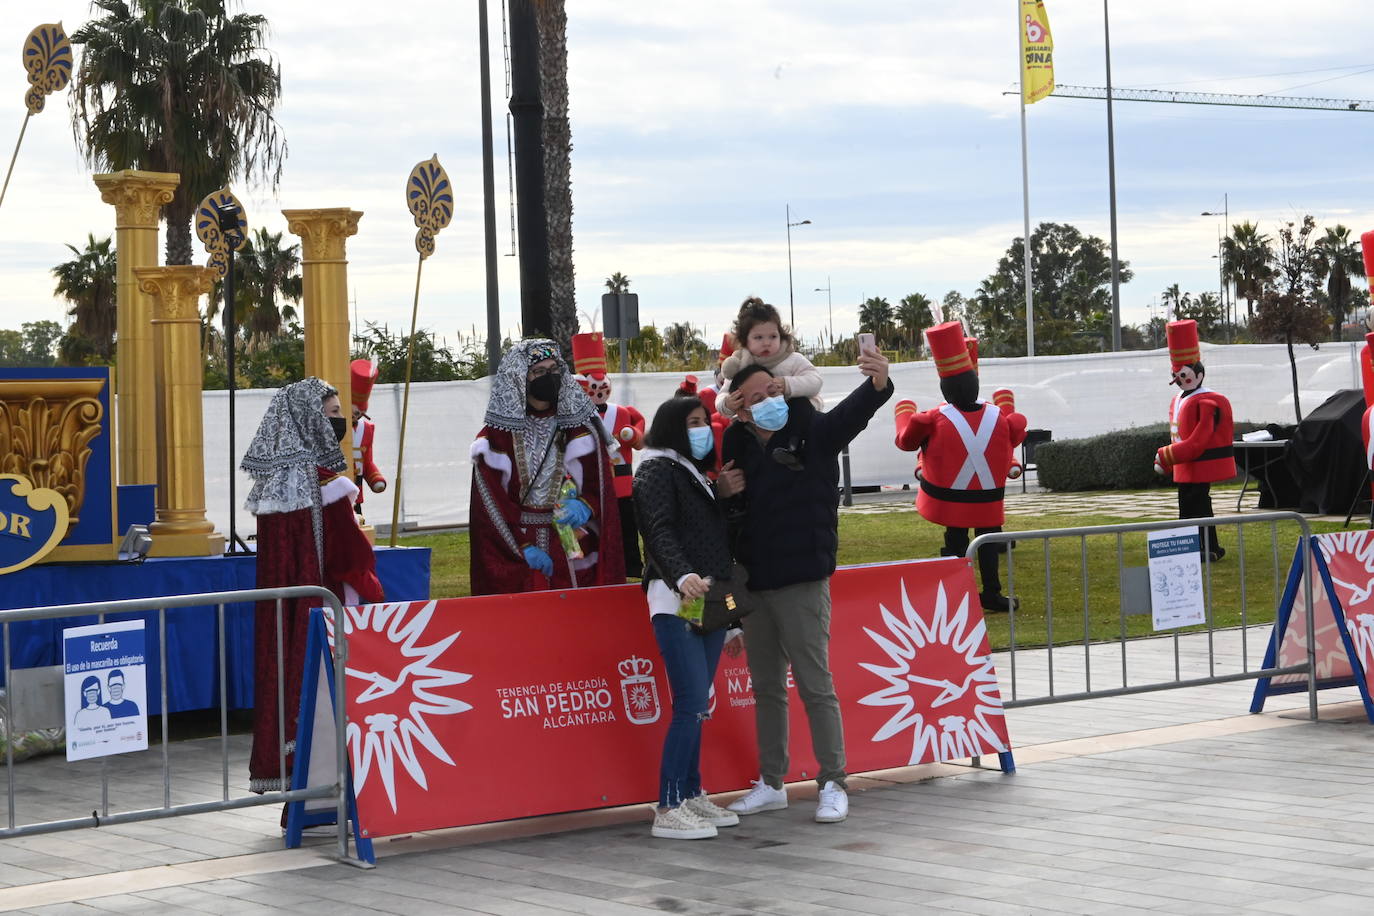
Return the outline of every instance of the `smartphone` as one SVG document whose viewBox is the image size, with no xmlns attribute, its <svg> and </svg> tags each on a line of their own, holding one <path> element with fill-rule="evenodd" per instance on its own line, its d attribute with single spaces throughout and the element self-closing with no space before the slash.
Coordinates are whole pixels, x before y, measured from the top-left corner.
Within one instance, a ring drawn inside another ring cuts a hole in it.
<svg viewBox="0 0 1374 916">
<path fill-rule="evenodd" d="M 873 333 L 859 332 L 857 336 L 859 351 L 861 354 L 866 350 L 873 353 L 878 353 L 875 336 Z"/>
</svg>

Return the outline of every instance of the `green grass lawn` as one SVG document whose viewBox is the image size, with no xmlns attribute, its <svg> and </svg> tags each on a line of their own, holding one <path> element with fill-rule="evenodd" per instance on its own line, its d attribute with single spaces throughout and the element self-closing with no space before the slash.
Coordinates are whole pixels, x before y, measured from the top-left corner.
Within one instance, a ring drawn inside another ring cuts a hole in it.
<svg viewBox="0 0 1374 916">
<path fill-rule="evenodd" d="M 1118 536 L 1097 536 L 1088 539 L 1066 538 L 1046 541 L 1022 541 L 1011 553 L 1010 575 L 1004 565 L 1004 588 L 1015 591 L 1022 604 L 1015 617 L 1016 647 L 1116 639 L 1122 636 L 1118 574 Z M 1247 525 L 1244 532 L 1244 589 L 1238 530 L 1224 527 L 1218 534 L 1228 556 L 1204 571 L 1204 584 L 1209 586 L 1213 621 L 1217 628 L 1272 621 L 1300 531 L 1294 523 Z M 840 515 L 840 565 L 936 557 L 942 544 L 943 530 L 908 511 Z M 404 545 L 432 548 L 431 594 L 439 598 L 470 595 L 469 535 L 464 532 L 403 537 Z M 1007 531 L 1108 525 L 1140 520 L 1107 515 L 1008 516 Z M 1146 566 L 1144 533 L 1120 536 L 1120 560 L 1125 567 Z M 1011 642 L 1009 615 L 988 615 L 989 638 L 994 648 L 1006 648 Z M 1151 635 L 1151 618 L 1147 613 L 1125 617 L 1125 636 Z M 1313 523 L 1314 533 L 1341 529 L 1338 523 Z M 1053 587 L 1046 589 L 1046 568 Z"/>
</svg>

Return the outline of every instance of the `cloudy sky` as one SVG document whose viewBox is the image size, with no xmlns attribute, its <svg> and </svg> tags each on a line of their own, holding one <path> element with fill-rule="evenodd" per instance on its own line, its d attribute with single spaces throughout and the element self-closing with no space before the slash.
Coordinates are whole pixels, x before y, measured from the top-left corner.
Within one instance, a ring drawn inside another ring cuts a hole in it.
<svg viewBox="0 0 1374 916">
<path fill-rule="evenodd" d="M 853 332 L 861 297 L 974 291 L 1022 228 L 1018 106 L 1016 0 L 699 0 L 691 4 L 572 0 L 568 3 L 575 246 L 579 310 L 596 313 L 604 279 L 616 270 L 631 276 L 645 322 L 691 321 L 717 341 L 744 295 L 758 294 L 787 310 L 786 210 L 812 223 L 792 230 L 797 330 L 811 340 L 832 320 L 837 335 Z M 485 325 L 476 3 L 434 0 L 245 0 L 273 23 L 269 46 L 283 68 L 284 100 L 278 116 L 290 150 L 280 188 L 238 188 L 252 224 L 283 232 L 282 208 L 349 206 L 366 213 L 349 247 L 351 292 L 360 318 L 399 326 L 409 321 L 416 254 L 401 188 L 411 166 L 437 152 L 458 190 L 458 213 L 425 268 L 420 324 L 449 338 Z M 1374 188 L 1369 181 L 1374 114 L 1120 103 L 1115 106 L 1120 247 L 1137 278 L 1122 289 L 1123 322 L 1141 323 L 1166 285 L 1198 292 L 1215 289 L 1219 219 L 1199 216 L 1229 203 L 1231 221 L 1256 220 L 1266 232 L 1304 213 L 1360 231 L 1374 228 Z M 1113 84 L 1119 87 L 1374 99 L 1366 30 L 1349 0 L 1158 0 L 1111 5 Z M 73 146 L 65 93 L 31 122 L 0 217 L 0 328 L 62 315 L 48 269 L 69 255 L 64 245 L 113 232 L 113 209 L 102 204 Z M 1052 97 L 1029 109 L 1032 221 L 1066 222 L 1108 237 L 1105 105 Z M 1094 0 L 1048 0 L 1059 84 L 1104 86 L 1102 5 Z M 501 2 L 491 1 L 503 333 L 517 330 L 519 313 L 507 177 Z M 9 151 L 23 117 L 19 48 L 28 28 L 60 18 L 71 33 L 90 15 L 84 0 L 0 0 L 14 55 L 11 94 L 0 93 L 0 148 Z"/>
</svg>

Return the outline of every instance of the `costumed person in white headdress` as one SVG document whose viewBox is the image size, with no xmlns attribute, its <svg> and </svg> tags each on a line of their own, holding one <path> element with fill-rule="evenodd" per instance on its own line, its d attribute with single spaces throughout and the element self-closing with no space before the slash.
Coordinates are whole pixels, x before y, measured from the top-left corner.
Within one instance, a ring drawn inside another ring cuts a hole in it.
<svg viewBox="0 0 1374 916">
<path fill-rule="evenodd" d="M 473 470 L 470 512 L 472 593 L 482 595 L 617 584 L 625 581 L 619 517 L 610 458 L 610 440 L 590 399 L 574 380 L 555 343 L 545 338 L 519 341 L 506 353 L 493 380 L 485 422 L 471 448 Z M 569 557 L 554 523 L 575 532 L 577 557 Z M 576 496 L 563 495 L 564 481 L 570 481 Z"/>
<path fill-rule="evenodd" d="M 630 406 L 611 402 L 612 385 L 608 375 L 603 335 L 599 332 L 576 334 L 571 340 L 575 372 L 600 416 L 605 431 L 616 446 L 611 453 L 615 493 L 618 500 L 625 575 L 638 578 L 643 571 L 639 542 L 639 535 L 633 501 L 633 450 L 643 448 L 646 422 L 641 412 Z"/>
<path fill-rule="evenodd" d="M 959 322 L 946 322 L 924 331 L 947 403 L 928 411 L 903 410 L 898 404 L 896 446 L 905 451 L 921 450 L 920 484 L 916 504 L 920 516 L 945 528 L 943 556 L 964 556 L 970 543 L 969 528 L 977 535 L 1000 531 L 1004 522 L 1004 487 L 1015 446 L 1025 438 L 1025 417 L 1015 413 L 1007 413 L 979 398 L 979 384 L 974 357 L 977 348 L 968 346 Z M 997 544 L 979 550 L 978 563 L 982 587 L 980 605 L 987 611 L 1007 611 L 1016 607 L 1002 592 Z"/>
<path fill-rule="evenodd" d="M 387 480 L 376 464 L 373 456 L 376 426 L 367 413 L 371 393 L 379 376 L 379 370 L 375 361 L 368 359 L 358 359 L 351 362 L 352 435 L 353 461 L 356 483 L 360 489 L 355 503 L 360 513 L 364 498 L 363 487 L 365 483 L 374 493 L 384 492 L 387 486 Z"/>
<path fill-rule="evenodd" d="M 256 552 L 256 587 L 322 585 L 335 593 L 346 606 L 383 600 L 372 547 L 360 529 L 352 508 L 358 487 L 344 475 L 346 466 L 340 444 L 348 429 L 336 388 L 312 376 L 276 391 L 240 466 L 254 480 L 245 507 L 257 517 Z M 279 621 L 276 601 L 258 602 L 255 613 L 255 685 L 253 742 L 250 760 L 250 790 L 257 792 L 282 790 L 284 775 L 289 781 L 296 735 L 309 612 L 317 599 L 282 599 Z M 279 726 L 286 739 L 287 773 L 280 773 Z M 278 630 L 281 634 L 282 680 L 278 682 Z M 279 685 L 284 721 L 278 722 Z"/>
<path fill-rule="evenodd" d="M 1180 388 L 1169 407 L 1170 444 L 1159 449 L 1155 461 L 1155 472 L 1171 476 L 1178 488 L 1179 519 L 1212 517 L 1214 513 L 1209 489 L 1212 482 L 1231 480 L 1236 476 L 1233 441 L 1234 433 L 1231 406 L 1227 398 L 1203 386 L 1205 371 L 1200 358 L 1200 347 L 1196 321 L 1189 319 L 1166 324 L 1166 338 L 1171 364 L 1171 384 Z M 1203 527 L 1202 551 L 1213 561 L 1221 559 L 1226 551 L 1219 544 L 1214 526 Z"/>
</svg>

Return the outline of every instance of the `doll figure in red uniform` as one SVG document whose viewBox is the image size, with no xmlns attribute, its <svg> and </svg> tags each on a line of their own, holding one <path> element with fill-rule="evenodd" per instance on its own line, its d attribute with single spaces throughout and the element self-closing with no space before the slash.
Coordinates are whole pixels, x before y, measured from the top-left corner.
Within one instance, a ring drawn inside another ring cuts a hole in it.
<svg viewBox="0 0 1374 916">
<path fill-rule="evenodd" d="M 1015 412 L 1008 414 L 980 399 L 978 377 L 960 323 L 946 322 L 924 331 L 947 403 L 923 412 L 912 411 L 898 417 L 896 446 L 907 451 L 921 450 L 921 476 L 916 506 L 922 517 L 945 528 L 943 556 L 964 556 L 970 542 L 969 528 L 977 535 L 999 531 L 1004 521 L 1004 487 L 1014 448 L 1025 438 L 1025 418 Z M 1002 593 L 997 545 L 979 550 L 978 560 L 981 582 L 980 603 L 986 611 L 1006 611 L 1015 607 Z"/>
<path fill-rule="evenodd" d="M 376 427 L 367 412 L 371 393 L 379 375 L 377 364 L 373 360 L 359 359 L 350 363 L 352 411 L 352 443 L 355 480 L 359 490 L 355 505 L 359 513 L 364 500 L 363 489 L 364 482 L 374 493 L 382 493 L 386 488 L 388 482 L 375 463 L 373 455 Z"/>
<path fill-rule="evenodd" d="M 1211 517 L 1213 512 L 1210 490 L 1211 482 L 1229 480 L 1236 475 L 1231 404 L 1224 396 L 1203 386 L 1205 370 L 1201 362 L 1197 326 L 1195 320 L 1180 320 L 1166 324 L 1166 336 L 1172 369 L 1171 382 L 1181 389 L 1170 404 L 1169 415 L 1171 443 L 1157 450 L 1155 468 L 1158 473 L 1172 476 L 1178 488 L 1179 515 L 1181 519 Z M 1214 562 L 1226 554 L 1216 539 L 1215 527 L 1208 526 L 1203 529 L 1203 551 Z"/>
<path fill-rule="evenodd" d="M 575 370 L 579 376 L 587 378 L 587 392 L 600 418 L 606 433 L 617 447 L 612 454 L 615 494 L 618 500 L 625 575 L 637 578 L 643 574 L 637 526 L 632 499 L 633 469 L 632 449 L 642 449 L 645 432 L 645 417 L 635 408 L 610 402 L 611 386 L 607 371 L 603 334 L 598 332 L 573 335 L 572 344 Z"/>
</svg>

